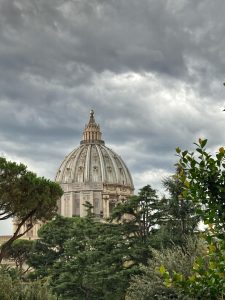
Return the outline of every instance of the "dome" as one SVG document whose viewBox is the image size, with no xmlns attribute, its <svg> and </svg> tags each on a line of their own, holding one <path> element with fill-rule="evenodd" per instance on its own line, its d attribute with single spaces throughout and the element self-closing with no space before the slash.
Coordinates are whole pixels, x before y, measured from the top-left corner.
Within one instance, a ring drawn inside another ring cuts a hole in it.
<svg viewBox="0 0 225 300">
<path fill-rule="evenodd" d="M 85 127 L 83 134 L 83 138 L 79 146 L 64 158 L 57 172 L 55 180 L 60 184 L 64 191 L 64 193 L 59 204 L 59 213 L 65 216 L 79 215 L 81 216 L 85 215 L 83 204 L 87 201 L 92 204 L 97 215 L 102 215 L 107 218 L 116 202 L 124 200 L 132 194 L 134 189 L 131 175 L 126 165 L 120 156 L 106 146 L 101 136 L 100 127 L 95 121 L 93 109 L 91 110 L 89 122 Z"/>
<path fill-rule="evenodd" d="M 124 186 L 128 186 L 133 187 L 132 179 L 127 167 L 119 155 L 104 145 L 102 144 L 96 144 L 84 144 L 79 147 L 71 152 L 63 161 L 57 173 L 56 177 L 56 181 L 64 184 L 76 182 L 77 183 L 90 183 L 99 182 L 107 184 L 114 184 Z"/>
</svg>

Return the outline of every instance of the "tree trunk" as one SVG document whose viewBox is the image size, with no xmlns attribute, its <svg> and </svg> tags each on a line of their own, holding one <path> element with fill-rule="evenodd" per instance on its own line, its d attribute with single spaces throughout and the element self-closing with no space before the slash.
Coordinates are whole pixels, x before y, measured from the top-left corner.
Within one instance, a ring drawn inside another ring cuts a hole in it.
<svg viewBox="0 0 225 300">
<path fill-rule="evenodd" d="M 1 263 L 3 259 L 7 254 L 8 251 L 10 247 L 14 241 L 22 236 L 31 229 L 34 225 L 32 223 L 23 233 L 19 234 L 19 232 L 21 228 L 26 222 L 28 219 L 34 215 L 37 209 L 34 209 L 22 219 L 13 235 L 8 241 L 3 244 L 0 250 L 0 263 Z"/>
</svg>

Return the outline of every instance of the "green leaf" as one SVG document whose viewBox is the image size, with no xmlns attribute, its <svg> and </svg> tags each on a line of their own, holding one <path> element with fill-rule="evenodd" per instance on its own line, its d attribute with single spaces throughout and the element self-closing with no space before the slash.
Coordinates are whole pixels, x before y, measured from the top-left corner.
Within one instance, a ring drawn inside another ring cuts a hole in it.
<svg viewBox="0 0 225 300">
<path fill-rule="evenodd" d="M 199 269 L 199 265 L 196 261 L 193 266 L 193 268 L 194 270 L 198 270 Z"/>
<path fill-rule="evenodd" d="M 220 153 L 225 154 L 225 150 L 224 147 L 220 147 L 219 150 Z"/>
<path fill-rule="evenodd" d="M 172 285 L 172 280 L 168 278 L 168 279 L 165 280 L 165 284 L 167 288 L 170 288 Z"/>
<path fill-rule="evenodd" d="M 196 278 L 196 276 L 194 275 L 190 276 L 189 275 L 189 279 L 191 282 L 195 282 Z"/>
<path fill-rule="evenodd" d="M 216 250 L 216 249 L 215 245 L 211 244 L 210 246 L 209 244 L 209 251 L 210 253 L 214 253 Z"/>
<path fill-rule="evenodd" d="M 207 143 L 207 139 L 201 140 L 200 138 L 199 141 L 200 145 L 203 149 Z"/>
<path fill-rule="evenodd" d="M 186 179 L 184 182 L 184 184 L 188 189 L 190 186 L 190 181 L 189 183 Z"/>
<path fill-rule="evenodd" d="M 186 150 L 182 152 L 182 156 L 185 157 L 187 155 L 188 151 Z"/>
<path fill-rule="evenodd" d="M 178 146 L 176 149 L 176 153 L 180 154 L 181 152 L 181 150 Z"/>
<path fill-rule="evenodd" d="M 162 264 L 159 269 L 160 274 L 163 275 L 166 273 L 166 270 L 164 266 Z"/>
<path fill-rule="evenodd" d="M 203 150 L 200 148 L 198 148 L 195 150 L 201 154 L 203 153 Z"/>
</svg>

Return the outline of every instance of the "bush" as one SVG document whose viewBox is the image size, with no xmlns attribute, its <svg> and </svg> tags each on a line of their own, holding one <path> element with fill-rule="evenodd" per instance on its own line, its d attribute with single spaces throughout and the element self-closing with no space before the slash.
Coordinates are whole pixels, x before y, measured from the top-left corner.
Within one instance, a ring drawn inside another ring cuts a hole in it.
<svg viewBox="0 0 225 300">
<path fill-rule="evenodd" d="M 18 270 L 4 266 L 0 266 L 0 299 L 3 300 L 57 300 L 57 298 L 49 292 L 49 288 L 47 282 L 37 281 L 32 282 L 21 280 Z"/>
<path fill-rule="evenodd" d="M 143 275 L 134 276 L 130 285 L 127 291 L 127 300 L 144 300 L 153 299 L 157 300 L 178 299 L 187 300 L 194 299 L 187 296 L 182 295 L 181 291 L 177 290 L 173 286 L 165 285 L 164 280 L 160 272 L 162 268 L 168 269 L 166 270 L 172 273 L 174 272 L 181 273 L 185 275 L 189 274 L 193 264 L 196 256 L 201 255 L 201 253 L 205 251 L 205 246 L 201 240 L 192 239 L 188 239 L 187 243 L 187 247 L 185 251 L 177 246 L 171 249 L 167 249 L 160 251 L 153 250 L 153 259 L 149 261 L 148 266 L 142 266 Z"/>
</svg>

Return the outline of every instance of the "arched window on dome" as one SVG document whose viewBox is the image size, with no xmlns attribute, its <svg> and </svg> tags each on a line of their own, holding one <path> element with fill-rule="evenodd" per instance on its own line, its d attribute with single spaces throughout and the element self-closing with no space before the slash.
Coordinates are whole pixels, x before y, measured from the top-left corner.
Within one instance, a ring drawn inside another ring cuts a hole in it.
<svg viewBox="0 0 225 300">
<path fill-rule="evenodd" d="M 99 180 L 99 171 L 97 166 L 93 166 L 93 174 L 92 172 L 93 176 L 93 180 L 94 182 L 98 182 Z"/>
<path fill-rule="evenodd" d="M 68 166 L 64 172 L 64 182 L 69 182 L 71 178 L 71 170 Z"/>
<path fill-rule="evenodd" d="M 106 171 L 107 169 L 107 177 L 109 182 L 112 182 L 113 181 L 113 177 L 112 168 L 111 166 L 107 166 Z"/>
<path fill-rule="evenodd" d="M 83 166 L 79 166 L 78 168 L 77 181 L 79 182 L 83 182 L 83 168 L 84 170 Z"/>
</svg>

